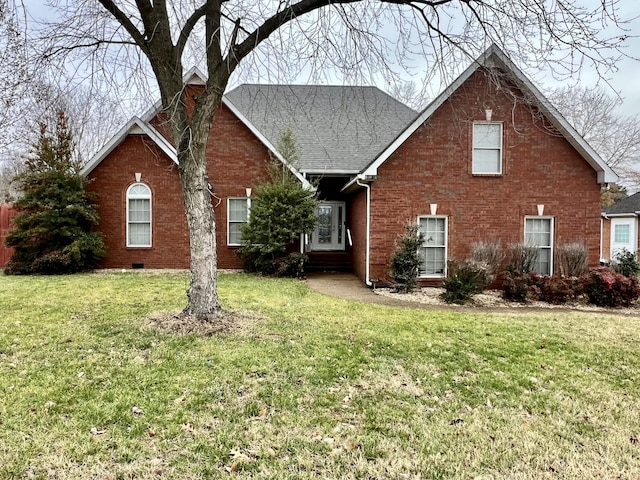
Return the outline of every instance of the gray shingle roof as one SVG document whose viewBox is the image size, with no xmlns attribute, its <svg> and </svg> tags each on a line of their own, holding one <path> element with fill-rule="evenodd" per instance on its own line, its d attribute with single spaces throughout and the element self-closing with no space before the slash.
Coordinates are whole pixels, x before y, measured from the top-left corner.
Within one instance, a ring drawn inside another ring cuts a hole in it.
<svg viewBox="0 0 640 480">
<path fill-rule="evenodd" d="M 639 192 L 621 200 L 610 206 L 604 209 L 603 212 L 607 214 L 633 214 L 636 212 L 640 211 L 640 192 Z"/>
<path fill-rule="evenodd" d="M 299 171 L 309 173 L 357 173 L 376 157 L 417 116 L 416 112 L 375 87 L 279 85 L 250 85 L 244 84 L 224 95 L 273 145 L 277 145 L 282 132 L 290 126 L 300 149 Z"/>
</svg>

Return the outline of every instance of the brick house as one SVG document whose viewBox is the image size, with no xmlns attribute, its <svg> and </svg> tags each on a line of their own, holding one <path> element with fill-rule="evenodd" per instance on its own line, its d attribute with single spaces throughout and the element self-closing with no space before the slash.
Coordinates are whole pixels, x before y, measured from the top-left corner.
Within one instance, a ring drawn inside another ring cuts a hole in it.
<svg viewBox="0 0 640 480">
<path fill-rule="evenodd" d="M 601 257 L 604 262 L 608 263 L 615 258 L 616 254 L 624 250 L 635 253 L 640 251 L 640 191 L 625 198 L 606 208 L 602 212 L 602 228 Z"/>
<path fill-rule="evenodd" d="M 538 272 L 552 274 L 554 249 L 559 243 L 585 241 L 592 266 L 600 259 L 600 214 L 599 199 L 601 184 L 617 180 L 616 175 L 562 117 L 526 77 L 497 47 L 492 46 L 420 114 L 373 87 L 265 85 L 243 85 L 226 94 L 214 123 L 208 147 L 208 163 L 217 225 L 218 263 L 220 268 L 241 268 L 235 252 L 240 241 L 240 231 L 249 214 L 252 189 L 266 179 L 265 162 L 271 154 L 283 161 L 275 147 L 284 129 L 291 128 L 300 147 L 301 159 L 296 166 L 287 165 L 303 183 L 317 187 L 320 201 L 317 230 L 301 238 L 299 249 L 309 254 L 312 266 L 353 270 L 366 284 L 387 282 L 389 259 L 406 222 L 417 223 L 426 235 L 420 271 L 422 283 L 438 282 L 445 275 L 447 259 L 466 257 L 473 241 L 525 242 L 539 246 Z M 82 170 L 91 180 L 90 188 L 99 195 L 100 230 L 104 233 L 108 253 L 101 266 L 112 268 L 189 268 L 189 242 L 178 177 L 175 150 L 162 133 L 162 119 L 154 108 L 141 118 L 133 118 Z M 191 93 L 195 95 L 202 78 L 195 73 L 190 78 Z"/>
</svg>

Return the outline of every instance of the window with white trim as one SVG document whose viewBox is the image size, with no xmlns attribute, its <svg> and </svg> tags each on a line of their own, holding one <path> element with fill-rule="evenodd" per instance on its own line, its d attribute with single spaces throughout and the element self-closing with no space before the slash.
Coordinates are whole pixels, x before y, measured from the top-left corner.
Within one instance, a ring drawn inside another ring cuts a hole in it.
<svg viewBox="0 0 640 480">
<path fill-rule="evenodd" d="M 249 198 L 228 198 L 228 205 L 227 217 L 228 223 L 228 246 L 237 246 L 241 245 L 242 239 L 242 231 L 245 225 L 247 224 L 249 216 Z"/>
<path fill-rule="evenodd" d="M 127 198 L 127 247 L 151 247 L 152 242 L 151 203 L 152 196 L 150 188 L 146 185 L 142 183 L 134 183 L 128 188 L 126 196 Z"/>
<path fill-rule="evenodd" d="M 630 224 L 617 224 L 614 228 L 614 243 L 630 243 Z"/>
<path fill-rule="evenodd" d="M 418 219 L 420 232 L 424 234 L 424 242 L 419 252 L 420 258 L 419 277 L 444 277 L 446 272 L 447 250 L 447 217 L 441 216 L 423 216 Z"/>
<path fill-rule="evenodd" d="M 473 174 L 502 174 L 502 145 L 503 127 L 501 122 L 475 122 L 473 125 L 473 138 L 472 171 Z"/>
<path fill-rule="evenodd" d="M 553 271 L 553 228 L 554 226 L 552 217 L 525 217 L 525 244 L 531 246 L 537 247 L 538 251 L 538 255 L 534 267 L 535 272 L 542 275 L 552 275 Z"/>
</svg>

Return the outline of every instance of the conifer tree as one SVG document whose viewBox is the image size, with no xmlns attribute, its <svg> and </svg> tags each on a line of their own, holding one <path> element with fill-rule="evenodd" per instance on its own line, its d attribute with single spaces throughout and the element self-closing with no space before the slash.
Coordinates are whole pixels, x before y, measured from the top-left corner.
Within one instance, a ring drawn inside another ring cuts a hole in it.
<svg viewBox="0 0 640 480">
<path fill-rule="evenodd" d="M 304 265 L 306 257 L 302 254 L 288 251 L 288 247 L 299 238 L 300 234 L 309 233 L 314 229 L 316 222 L 315 210 L 317 206 L 316 196 L 304 187 L 285 165 L 277 159 L 271 159 L 267 167 L 270 181 L 258 186 L 255 194 L 252 198 L 249 221 L 242 231 L 242 246 L 238 253 L 243 259 L 246 270 L 267 275 L 297 277 L 304 275 Z M 293 167 L 299 159 L 299 149 L 291 130 L 287 129 L 282 134 L 277 146 L 279 153 Z"/>
<path fill-rule="evenodd" d="M 41 123 L 39 137 L 30 156 L 25 163 L 25 170 L 15 178 L 23 194 L 14 205 L 19 212 L 13 221 L 14 227 L 5 239 L 5 245 L 16 248 L 5 268 L 5 274 L 28 274 L 32 273 L 53 274 L 70 273 L 90 269 L 105 254 L 102 237 L 90 229 L 98 222 L 98 214 L 90 194 L 86 190 L 86 179 L 79 173 L 80 167 L 73 159 L 73 133 L 68 126 L 66 115 L 61 110 L 56 117 L 55 130 L 52 134 L 45 123 Z"/>
</svg>

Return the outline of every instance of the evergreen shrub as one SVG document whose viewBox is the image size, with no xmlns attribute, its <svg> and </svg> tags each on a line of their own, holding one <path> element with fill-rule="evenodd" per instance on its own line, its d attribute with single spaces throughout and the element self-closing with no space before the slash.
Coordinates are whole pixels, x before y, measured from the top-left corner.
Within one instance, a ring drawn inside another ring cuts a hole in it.
<svg viewBox="0 0 640 480">
<path fill-rule="evenodd" d="M 418 271 L 421 259 L 420 260 L 419 249 L 422 245 L 424 241 L 424 234 L 420 232 L 418 224 L 406 223 L 404 233 L 399 236 L 396 243 L 396 248 L 390 259 L 390 275 L 393 279 L 395 291 L 399 293 L 408 293 L 414 290 L 417 285 Z"/>
</svg>

